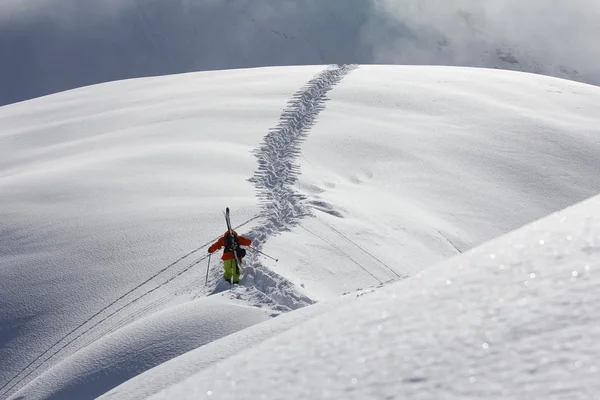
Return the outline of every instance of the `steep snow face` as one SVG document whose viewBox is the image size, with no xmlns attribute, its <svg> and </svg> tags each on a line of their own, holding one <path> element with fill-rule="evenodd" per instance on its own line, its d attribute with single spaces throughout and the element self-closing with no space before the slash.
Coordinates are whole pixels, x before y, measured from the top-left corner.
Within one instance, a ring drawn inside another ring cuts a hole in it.
<svg viewBox="0 0 600 400">
<path fill-rule="evenodd" d="M 435 67 L 316 66 L 224 71 L 123 81 L 89 87 L 0 108 L 0 322 L 0 396 L 16 392 L 37 377 L 37 388 L 63 388 L 49 374 L 40 375 L 70 358 L 92 361 L 88 346 L 144 316 L 196 298 L 211 295 L 280 313 L 402 278 L 497 235 L 597 193 L 600 152 L 600 88 L 536 75 L 502 71 Z M 213 256 L 207 280 L 207 247 L 224 232 L 223 207 L 231 206 L 233 224 L 278 262 L 251 251 L 245 261 L 246 274 L 239 287 L 225 293 L 218 256 Z M 81 364 L 80 368 L 93 372 L 94 366 Z M 108 363 L 119 362 L 110 355 Z"/>
<path fill-rule="evenodd" d="M 210 398 L 219 399 L 366 399 L 405 398 L 416 399 L 449 398 L 495 399 L 518 398 L 537 399 L 596 398 L 600 389 L 600 313 L 600 196 L 551 216 L 403 281 L 379 290 L 302 324 L 251 349 L 214 366 L 152 397 L 153 400 Z"/>
<path fill-rule="evenodd" d="M 474 0 L 449 1 L 431 0 L 351 0 L 340 2 L 325 2 L 318 0 L 146 0 L 94 0 L 83 2 L 75 0 L 12 0 L 1 2 L 0 11 L 0 105 L 80 86 L 126 78 L 204 70 L 281 65 L 349 63 L 463 65 L 501 68 L 543 73 L 599 84 L 600 51 L 593 39 L 600 36 L 598 5 L 591 0 L 563 2 L 500 0 L 481 2 Z"/>
</svg>

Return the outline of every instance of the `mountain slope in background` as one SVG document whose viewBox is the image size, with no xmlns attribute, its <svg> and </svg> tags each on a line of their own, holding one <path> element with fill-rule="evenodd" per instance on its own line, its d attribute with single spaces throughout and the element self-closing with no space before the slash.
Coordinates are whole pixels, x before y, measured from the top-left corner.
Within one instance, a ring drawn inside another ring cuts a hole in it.
<svg viewBox="0 0 600 400">
<path fill-rule="evenodd" d="M 261 307 L 271 316 L 413 275 L 425 267 L 599 192 L 600 88 L 575 82 L 524 73 L 466 68 L 369 66 L 312 66 L 209 72 L 121 81 L 79 89 L 0 108 L 0 235 L 0 360 L 0 397 L 10 393 L 47 398 L 66 390 L 77 391 L 91 382 L 71 374 L 73 359 L 87 378 L 96 379 L 104 368 L 121 365 L 121 353 L 102 343 L 122 343 L 129 350 L 128 332 L 148 332 L 145 317 L 204 296 L 218 296 L 225 304 Z M 253 239 L 257 248 L 279 258 L 278 264 L 250 251 L 246 263 L 248 274 L 237 289 L 223 292 L 218 259 L 214 256 L 206 287 L 206 247 L 224 231 L 222 209 L 230 205 L 237 230 Z M 154 344 L 131 351 L 141 360 L 129 360 L 151 368 Z M 92 383 L 107 390 L 121 382 L 113 376 Z M 174 357 L 187 348 L 164 348 L 159 353 Z M 261 321 L 265 314 L 257 313 L 245 325 Z M 186 312 L 173 317 L 187 327 Z"/>
<path fill-rule="evenodd" d="M 264 66 L 342 63 L 413 64 L 455 65 L 499 68 L 542 73 L 594 83 L 600 82 L 598 74 L 600 55 L 594 39 L 600 32 L 596 22 L 600 17 L 597 5 L 587 0 L 577 0 L 564 5 L 560 2 L 497 0 L 486 2 L 467 0 L 453 2 L 434 0 L 352 0 L 340 2 L 326 2 L 315 0 L 144 0 L 93 0 L 83 3 L 76 0 L 9 0 L 0 4 L 0 105 L 86 85 L 127 78 L 195 71 Z"/>
</svg>

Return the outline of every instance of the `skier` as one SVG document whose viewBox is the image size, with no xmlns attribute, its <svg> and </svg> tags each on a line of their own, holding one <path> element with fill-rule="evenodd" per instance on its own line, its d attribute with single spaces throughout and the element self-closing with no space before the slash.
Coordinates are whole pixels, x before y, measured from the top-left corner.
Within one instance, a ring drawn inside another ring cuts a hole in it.
<svg viewBox="0 0 600 400">
<path fill-rule="evenodd" d="M 242 259 L 245 255 L 246 251 L 239 246 L 249 246 L 253 243 L 251 240 L 243 236 L 239 236 L 235 230 L 233 230 L 234 243 L 231 243 L 231 237 L 229 231 L 226 231 L 223 236 L 219 238 L 216 242 L 209 247 L 208 252 L 211 254 L 225 246 L 222 257 L 224 270 L 224 279 L 233 284 L 238 284 L 240 279 L 240 269 L 236 262 L 236 256 L 234 253 L 234 247 L 240 264 L 242 263 Z"/>
</svg>

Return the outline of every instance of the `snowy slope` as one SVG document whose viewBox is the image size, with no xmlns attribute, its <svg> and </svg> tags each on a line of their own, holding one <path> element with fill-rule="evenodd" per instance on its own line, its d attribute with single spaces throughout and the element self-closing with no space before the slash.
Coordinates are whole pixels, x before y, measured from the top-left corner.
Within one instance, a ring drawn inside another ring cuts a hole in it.
<svg viewBox="0 0 600 400">
<path fill-rule="evenodd" d="M 57 399 L 80 398 L 93 398 L 148 369 L 196 348 L 258 323 L 269 319 L 268 311 L 257 308 L 230 304 L 204 298 L 198 300 L 163 310 L 107 334 L 97 341 L 52 367 L 23 390 L 27 398 L 45 398 L 50 393 Z"/>
<path fill-rule="evenodd" d="M 325 313 L 255 347 L 219 363 L 156 395 L 151 399 L 297 399 L 467 398 L 480 399 L 590 399 L 597 398 L 600 387 L 598 357 L 600 353 L 600 272 L 600 196 L 478 247 L 467 253 Z"/>
<path fill-rule="evenodd" d="M 438 0 L 351 0 L 332 2 L 312 0 L 102 0 L 4 0 L 0 5 L 0 105 L 86 85 L 127 78 L 204 70 L 281 65 L 352 63 L 451 65 L 500 68 L 542 73 L 600 84 L 600 53 L 595 40 L 600 34 L 600 9 L 594 0 L 573 0 L 568 2 L 489 0 L 484 3 L 477 0 L 444 1 Z"/>
<path fill-rule="evenodd" d="M 279 115 L 291 95 L 323 67 L 289 70 L 263 70 L 205 74 L 113 83 L 1 108 L 0 189 L 2 248 L 0 252 L 1 293 L 0 324 L 0 380 L 9 387 L 22 379 L 29 380 L 61 358 L 78 350 L 124 322 L 164 307 L 180 293 L 187 300 L 198 294 L 204 285 L 206 263 L 192 265 L 225 229 L 221 211 L 226 204 L 233 208 L 235 226 L 257 216 L 257 199 L 246 172 L 256 168 L 255 157 L 250 153 Z M 217 257 L 213 258 L 214 272 L 218 273 Z M 196 248 L 196 253 L 176 263 Z M 7 381 L 22 369 L 17 379 Z"/>
<path fill-rule="evenodd" d="M 598 192 L 600 93 L 597 87 L 535 75 L 477 69 L 363 66 L 356 68 L 314 66 L 210 72 L 117 82 L 89 87 L 0 108 L 0 331 L 0 398 L 23 387 L 22 395 L 46 397 L 87 382 L 68 375 L 73 359 L 91 377 L 99 370 L 90 354 L 105 354 L 108 365 L 118 365 L 119 356 L 101 343 L 128 343 L 121 334 L 139 318 L 223 290 L 217 257 L 212 257 L 212 268 L 205 288 L 206 247 L 224 231 L 222 209 L 230 205 L 237 230 L 255 240 L 256 247 L 280 259 L 277 263 L 249 251 L 246 277 L 238 289 L 217 295 L 223 302 L 261 307 L 273 315 L 414 274 L 425 267 Z M 105 391 L 119 382 L 110 378 L 100 384 Z"/>
<path fill-rule="evenodd" d="M 108 392 L 100 398 L 111 399 L 116 398 L 126 400 L 143 399 L 179 382 L 203 369 L 207 368 L 238 353 L 258 345 L 269 338 L 276 336 L 306 321 L 331 310 L 352 299 L 353 295 L 347 295 L 299 309 L 242 330 L 172 359 L 139 375 Z"/>
<path fill-rule="evenodd" d="M 598 174 L 600 145 L 596 115 L 600 108 L 589 96 L 596 88 L 538 76 L 480 69 L 457 69 L 437 67 L 398 68 L 382 66 L 369 66 L 352 71 L 330 94 L 330 101 L 302 147 L 298 185 L 307 198 L 305 204 L 318 218 L 306 218 L 288 235 L 275 237 L 266 244 L 265 251 L 272 253 L 284 247 L 301 260 L 291 270 L 289 265 L 274 264 L 271 268 L 301 283 L 318 299 L 327 298 L 341 286 L 348 290 L 375 285 L 393 279 L 411 274 L 426 266 L 598 193 L 600 189 Z M 328 265 L 315 271 L 305 265 Z M 330 275 L 338 270 L 343 265 L 343 274 Z"/>
</svg>

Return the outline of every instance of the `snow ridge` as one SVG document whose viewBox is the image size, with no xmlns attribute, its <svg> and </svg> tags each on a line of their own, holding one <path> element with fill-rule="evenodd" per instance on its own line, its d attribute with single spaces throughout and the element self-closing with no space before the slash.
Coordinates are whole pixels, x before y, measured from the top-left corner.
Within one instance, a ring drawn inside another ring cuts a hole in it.
<svg viewBox="0 0 600 400">
<path fill-rule="evenodd" d="M 308 207 L 303 204 L 307 198 L 295 189 L 299 167 L 295 160 L 301 153 L 301 145 L 328 100 L 327 94 L 349 73 L 358 67 L 354 65 L 333 65 L 317 75 L 295 94 L 282 114 L 278 125 L 267 134 L 262 145 L 255 152 L 259 166 L 257 172 L 248 180 L 255 184 L 262 210 L 263 223 L 249 232 L 247 236 L 253 240 L 253 247 L 259 251 L 268 238 L 287 230 L 298 224 L 302 217 L 312 215 Z M 294 284 L 262 265 L 257 253 L 251 249 L 245 259 L 245 275 L 240 284 L 247 291 L 251 292 L 250 297 L 238 293 L 233 296 L 242 297 L 258 306 L 267 305 L 276 311 L 290 311 L 315 302 L 299 292 Z M 229 288 L 228 283 L 220 282 L 211 293 L 217 293 Z M 220 280 L 220 275 L 213 274 L 212 280 Z"/>
</svg>

